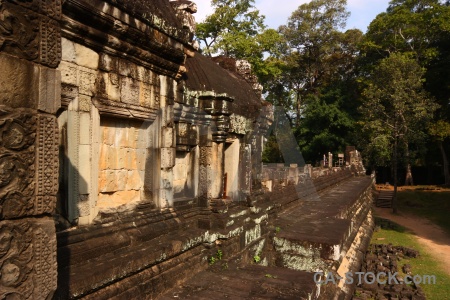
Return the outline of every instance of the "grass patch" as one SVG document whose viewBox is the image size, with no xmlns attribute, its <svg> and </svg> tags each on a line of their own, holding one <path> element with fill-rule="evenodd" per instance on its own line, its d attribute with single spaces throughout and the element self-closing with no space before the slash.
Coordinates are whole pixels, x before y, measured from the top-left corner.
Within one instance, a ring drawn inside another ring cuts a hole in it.
<svg viewBox="0 0 450 300">
<path fill-rule="evenodd" d="M 421 286 L 425 293 L 427 298 L 433 300 L 448 299 L 450 292 L 450 276 L 445 273 L 440 264 L 439 261 L 435 260 L 417 241 L 416 237 L 401 226 L 392 222 L 377 218 L 376 221 L 377 226 L 383 226 L 378 231 L 374 232 L 371 243 L 374 244 L 387 244 L 391 243 L 394 246 L 405 246 L 420 251 L 420 256 L 417 258 L 405 258 L 398 262 L 399 274 L 402 274 L 401 267 L 405 264 L 410 264 L 412 267 L 412 273 L 420 275 L 436 275 L 436 285 L 432 285 L 422 284 Z M 384 221 L 387 225 L 383 224 Z"/>
<path fill-rule="evenodd" d="M 398 199 L 399 211 L 409 212 L 428 219 L 440 226 L 450 235 L 450 218 L 448 217 L 450 214 L 450 191 L 441 191 L 421 190 L 415 189 L 417 190 L 406 190 L 398 191 Z"/>
</svg>

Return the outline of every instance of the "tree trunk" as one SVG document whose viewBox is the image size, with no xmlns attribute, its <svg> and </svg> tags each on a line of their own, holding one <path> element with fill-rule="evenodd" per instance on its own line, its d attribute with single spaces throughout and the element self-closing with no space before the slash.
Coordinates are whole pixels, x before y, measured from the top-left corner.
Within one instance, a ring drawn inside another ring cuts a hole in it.
<svg viewBox="0 0 450 300">
<path fill-rule="evenodd" d="M 397 136 L 395 136 L 394 147 L 393 159 L 394 183 L 394 194 L 392 200 L 392 204 L 393 212 L 395 215 L 398 211 L 397 206 L 397 187 L 398 183 L 397 176 L 398 169 L 397 164 L 398 166 L 397 157 L 397 145 Z"/>
<path fill-rule="evenodd" d="M 445 185 L 450 185 L 450 176 L 448 160 L 445 151 L 442 141 L 439 141 L 438 143 L 442 155 L 444 172 Z"/>
</svg>

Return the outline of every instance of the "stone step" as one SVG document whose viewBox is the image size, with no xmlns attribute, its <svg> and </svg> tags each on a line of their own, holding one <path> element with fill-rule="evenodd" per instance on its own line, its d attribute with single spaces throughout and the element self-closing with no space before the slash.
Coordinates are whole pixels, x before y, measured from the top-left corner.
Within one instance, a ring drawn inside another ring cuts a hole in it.
<svg viewBox="0 0 450 300">
<path fill-rule="evenodd" d="M 394 191 L 389 191 L 381 190 L 375 202 L 376 207 L 389 208 L 392 206 L 392 200 L 394 195 Z"/>
<path fill-rule="evenodd" d="M 329 269 L 333 265 L 338 264 L 343 256 L 342 252 L 350 242 L 353 231 L 359 227 L 365 216 L 369 207 L 364 201 L 363 193 L 371 184 L 370 178 L 355 177 L 332 189 L 328 190 L 326 195 L 322 195 L 319 200 L 311 201 L 306 201 L 300 206 L 279 216 L 273 224 L 281 229 L 273 238 L 274 247 L 277 253 L 276 265 L 304 271 L 323 270 Z"/>
<path fill-rule="evenodd" d="M 314 274 L 312 273 L 290 270 L 285 268 L 250 265 L 244 267 L 240 267 L 230 264 L 227 269 L 213 270 L 207 270 L 198 274 L 180 286 L 169 291 L 156 299 L 162 300 L 175 299 L 265 299 L 314 299 L 317 291 L 317 287 L 314 281 Z"/>
</svg>

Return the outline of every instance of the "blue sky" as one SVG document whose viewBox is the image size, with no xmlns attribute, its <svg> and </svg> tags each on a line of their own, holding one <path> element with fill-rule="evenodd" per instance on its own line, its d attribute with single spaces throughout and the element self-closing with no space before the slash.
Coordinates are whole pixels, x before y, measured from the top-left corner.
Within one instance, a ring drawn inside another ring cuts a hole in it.
<svg viewBox="0 0 450 300">
<path fill-rule="evenodd" d="M 365 32 L 367 27 L 377 14 L 385 11 L 388 6 L 389 0 L 347 0 L 347 8 L 351 13 L 351 14 L 347 22 L 347 29 L 357 28 Z M 266 18 L 266 25 L 275 29 L 279 26 L 287 23 L 287 20 L 291 13 L 298 8 L 301 4 L 309 2 L 308 0 L 256 0 L 255 5 Z M 210 5 L 210 0 L 193 0 L 197 5 L 199 11 L 195 15 L 197 22 L 202 21 L 206 16 L 212 12 Z"/>
</svg>

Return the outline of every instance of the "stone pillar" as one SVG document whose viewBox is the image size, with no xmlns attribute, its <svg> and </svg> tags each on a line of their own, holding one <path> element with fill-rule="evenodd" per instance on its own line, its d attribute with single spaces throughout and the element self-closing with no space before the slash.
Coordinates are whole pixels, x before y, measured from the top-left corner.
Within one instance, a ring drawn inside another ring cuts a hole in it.
<svg viewBox="0 0 450 300">
<path fill-rule="evenodd" d="M 56 250 L 56 238 L 53 218 L 58 188 L 58 131 L 55 114 L 60 105 L 60 72 L 54 69 L 59 65 L 61 54 L 60 34 L 61 2 L 57 1 L 39 1 L 0 2 L 0 87 L 0 262 L 0 299 L 8 298 L 38 299 L 51 298 L 56 289 L 57 279 Z"/>
<path fill-rule="evenodd" d="M 211 199 L 211 189 L 210 191 L 212 166 L 211 164 L 212 160 L 212 150 L 211 131 L 209 125 L 201 125 L 199 129 L 199 184 L 198 188 L 199 206 L 204 207 L 208 207 L 208 200 Z"/>
<path fill-rule="evenodd" d="M 176 92 L 176 87 L 173 86 L 171 80 L 165 76 L 160 76 L 161 87 L 160 90 L 160 102 L 162 115 L 160 127 L 160 155 L 160 169 L 161 167 L 160 180 L 159 207 L 162 208 L 169 207 L 173 207 L 174 196 L 173 183 L 173 169 L 175 162 L 176 155 L 174 127 L 174 99 Z"/>
<path fill-rule="evenodd" d="M 328 152 L 328 167 L 331 168 L 333 167 L 333 154 L 330 152 Z"/>
<path fill-rule="evenodd" d="M 82 225 L 87 225 L 96 217 L 97 213 L 98 188 L 99 144 L 100 116 L 97 108 L 92 104 L 99 61 L 99 55 L 94 51 L 82 45 L 63 38 L 62 61 L 58 68 L 62 75 L 62 83 L 65 89 L 70 87 L 73 91 L 72 98 L 67 107 L 67 118 L 59 120 L 61 126 L 66 120 L 68 137 L 67 144 L 68 164 L 68 195 L 67 204 L 69 221 Z"/>
</svg>

